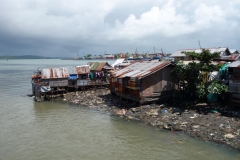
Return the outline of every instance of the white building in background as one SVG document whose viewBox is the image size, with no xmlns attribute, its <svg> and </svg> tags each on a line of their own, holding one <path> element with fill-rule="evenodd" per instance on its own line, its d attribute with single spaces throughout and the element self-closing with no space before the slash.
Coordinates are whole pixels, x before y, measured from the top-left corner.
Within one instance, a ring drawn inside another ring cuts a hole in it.
<svg viewBox="0 0 240 160">
<path fill-rule="evenodd" d="M 104 57 L 106 59 L 114 59 L 114 55 L 110 54 L 105 54 Z"/>
</svg>

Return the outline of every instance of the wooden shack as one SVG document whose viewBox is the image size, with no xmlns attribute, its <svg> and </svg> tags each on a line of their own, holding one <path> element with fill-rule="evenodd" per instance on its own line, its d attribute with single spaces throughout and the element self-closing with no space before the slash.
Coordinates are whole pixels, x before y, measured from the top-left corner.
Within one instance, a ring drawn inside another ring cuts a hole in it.
<svg viewBox="0 0 240 160">
<path fill-rule="evenodd" d="M 90 67 L 90 72 L 89 77 L 91 81 L 92 84 L 102 84 L 109 83 L 108 80 L 108 75 L 110 71 L 114 69 L 113 67 L 106 62 L 89 62 L 88 64 Z"/>
<path fill-rule="evenodd" d="M 88 65 L 84 65 L 80 66 L 76 66 L 76 70 L 78 77 L 77 82 L 77 86 L 84 86 L 88 85 L 88 78 L 90 71 L 90 66 Z"/>
<path fill-rule="evenodd" d="M 111 76 L 110 85 L 111 92 L 124 98 L 133 100 L 141 104 L 159 101 L 168 98 L 172 96 L 173 91 L 177 89 L 177 85 L 173 81 L 172 77 L 170 76 L 170 72 L 174 66 L 171 62 L 159 62 L 143 61 L 141 62 L 135 62 L 130 65 L 122 69 L 111 72 Z"/>
<path fill-rule="evenodd" d="M 34 73 L 36 74 L 32 76 L 32 90 L 36 100 L 39 101 L 41 101 L 42 96 L 50 95 L 49 92 L 51 92 L 51 95 L 65 92 L 68 86 L 68 81 L 69 75 L 68 71 L 66 67 L 62 67 L 58 68 L 54 68 L 40 69 Z"/>
<path fill-rule="evenodd" d="M 235 61 L 228 65 L 229 82 L 229 92 L 231 96 L 230 102 L 234 103 L 232 104 L 240 105 L 240 61 Z"/>
<path fill-rule="evenodd" d="M 106 71 L 113 68 L 109 65 L 107 64 L 103 65 L 102 63 L 102 66 L 98 66 L 93 70 L 95 75 L 100 75 L 95 73 L 101 73 L 101 76 L 102 77 L 95 77 L 92 81 L 89 77 L 90 69 L 90 65 L 74 66 L 56 68 L 38 69 L 32 76 L 32 90 L 33 96 L 35 96 L 40 102 L 42 96 L 49 96 L 48 98 L 52 97 L 56 95 L 61 95 L 66 92 L 71 91 L 77 91 L 80 86 L 82 90 L 86 90 L 85 86 L 90 87 L 98 85 L 109 85 L 109 82 L 103 81 L 103 77 L 107 75 Z M 102 80 L 97 83 L 96 84 L 96 80 Z"/>
</svg>

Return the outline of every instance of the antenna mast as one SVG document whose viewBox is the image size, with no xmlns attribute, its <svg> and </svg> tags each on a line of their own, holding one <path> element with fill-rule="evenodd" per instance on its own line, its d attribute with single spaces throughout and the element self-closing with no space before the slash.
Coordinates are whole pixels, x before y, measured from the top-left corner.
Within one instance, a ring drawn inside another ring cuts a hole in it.
<svg viewBox="0 0 240 160">
<path fill-rule="evenodd" d="M 136 47 L 135 54 L 138 54 L 138 51 Z"/>
<path fill-rule="evenodd" d="M 78 56 L 78 58 L 80 58 L 79 54 L 77 53 L 79 52 L 76 52 Z"/>
<path fill-rule="evenodd" d="M 201 48 L 200 41 L 198 39 L 200 50 Z"/>
</svg>

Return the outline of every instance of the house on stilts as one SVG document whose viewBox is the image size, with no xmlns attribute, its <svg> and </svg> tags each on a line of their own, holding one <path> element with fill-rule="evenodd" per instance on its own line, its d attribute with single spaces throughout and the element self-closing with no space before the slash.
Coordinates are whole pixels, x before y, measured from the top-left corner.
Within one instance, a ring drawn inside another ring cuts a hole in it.
<svg viewBox="0 0 240 160">
<path fill-rule="evenodd" d="M 111 93 L 115 94 L 121 97 L 132 100 L 138 103 L 143 104 L 151 102 L 155 102 L 168 99 L 172 97 L 174 90 L 177 90 L 177 86 L 170 74 L 170 73 L 174 66 L 171 62 L 159 62 L 144 61 L 140 62 L 134 62 L 130 65 L 122 69 L 118 70 L 112 70 L 110 78 L 110 87 Z"/>
<path fill-rule="evenodd" d="M 88 65 L 84 65 L 82 66 L 71 66 L 67 67 L 51 68 L 40 69 L 36 71 L 32 77 L 32 95 L 36 97 L 34 98 L 38 101 L 41 101 L 42 97 L 48 98 L 48 99 L 52 98 L 57 95 L 62 95 L 70 90 L 76 91 L 80 87 L 90 86 L 93 85 L 88 83 L 88 82 L 90 70 L 90 66 Z"/>
</svg>

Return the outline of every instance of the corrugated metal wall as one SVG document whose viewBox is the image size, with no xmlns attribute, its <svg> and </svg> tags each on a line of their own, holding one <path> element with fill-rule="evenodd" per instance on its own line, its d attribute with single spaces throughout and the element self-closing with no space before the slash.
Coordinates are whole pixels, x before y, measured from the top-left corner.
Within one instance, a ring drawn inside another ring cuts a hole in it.
<svg viewBox="0 0 240 160">
<path fill-rule="evenodd" d="M 240 82 L 238 83 L 234 83 L 230 81 L 229 84 L 229 92 L 234 93 L 240 93 Z"/>
<path fill-rule="evenodd" d="M 123 91 L 122 80 L 120 77 L 117 82 L 118 84 L 118 93 L 121 93 L 122 95 Z"/>
<path fill-rule="evenodd" d="M 68 86 L 68 79 L 58 79 L 54 80 L 50 80 L 49 82 L 49 86 L 52 87 L 64 87 Z"/>
<path fill-rule="evenodd" d="M 41 79 L 52 79 L 57 78 L 55 79 L 60 78 L 68 78 L 69 76 L 69 74 L 67 68 L 51 68 L 47 69 L 42 69 L 41 72 Z"/>
<path fill-rule="evenodd" d="M 86 79 L 87 80 L 81 79 L 83 80 L 77 80 L 77 86 L 84 86 L 88 85 L 88 80 Z"/>
<path fill-rule="evenodd" d="M 174 82 L 173 84 L 173 79 L 170 74 L 170 73 L 172 69 L 173 68 L 169 66 L 165 68 L 162 70 L 162 91 L 164 91 L 177 90 L 177 86 Z"/>
<path fill-rule="evenodd" d="M 233 68 L 233 74 L 231 78 L 229 80 L 229 92 L 232 93 L 240 93 L 240 68 Z"/>
<path fill-rule="evenodd" d="M 233 68 L 233 77 L 236 78 L 240 79 L 240 68 Z"/>
<path fill-rule="evenodd" d="M 118 92 L 119 83 L 118 82 L 118 78 L 114 78 L 114 79 L 115 92 Z"/>
<path fill-rule="evenodd" d="M 141 96 L 144 97 L 148 97 L 152 95 L 153 93 L 153 85 L 152 87 L 153 81 L 153 75 L 151 75 L 149 76 L 142 79 L 141 80 L 141 84 L 142 82 L 141 87 Z"/>
<path fill-rule="evenodd" d="M 167 91 L 176 90 L 177 88 L 177 86 L 174 82 L 173 84 L 173 80 L 170 74 L 169 74 L 172 68 L 170 67 L 166 67 L 161 70 L 160 70 L 149 76 L 142 79 L 142 87 L 141 85 L 142 92 L 142 96 L 145 97 L 153 96 L 155 92 L 156 93 L 159 93 L 163 91 Z"/>
</svg>

